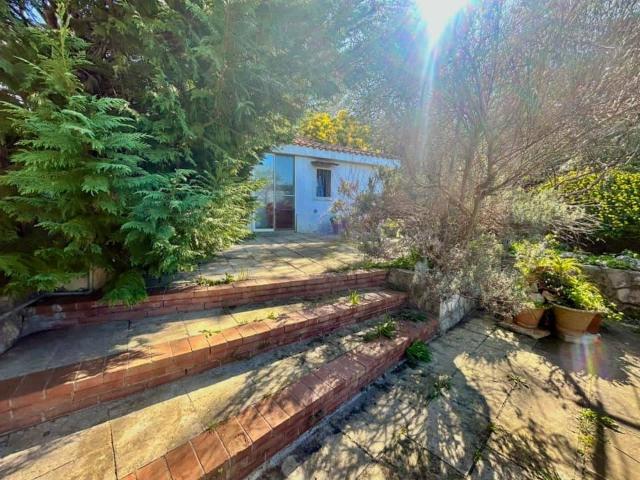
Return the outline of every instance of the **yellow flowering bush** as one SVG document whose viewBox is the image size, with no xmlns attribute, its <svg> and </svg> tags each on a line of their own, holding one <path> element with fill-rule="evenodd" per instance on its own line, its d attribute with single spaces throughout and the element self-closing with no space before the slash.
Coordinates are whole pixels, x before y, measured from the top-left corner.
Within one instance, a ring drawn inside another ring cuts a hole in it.
<svg viewBox="0 0 640 480">
<path fill-rule="evenodd" d="M 584 175 L 571 174 L 562 178 L 560 182 L 560 188 L 562 192 L 576 202 L 585 206 L 589 212 L 600 221 L 600 234 L 612 238 L 640 236 L 640 173 L 628 171 L 616 170 L 607 173 L 601 180 L 596 173 Z"/>
<path fill-rule="evenodd" d="M 345 110 L 339 110 L 335 116 L 331 116 L 328 112 L 323 112 L 311 113 L 304 118 L 299 128 L 299 134 L 322 142 L 356 148 L 364 150 L 370 150 L 370 140 L 371 134 L 369 126 L 363 124 L 357 121 L 355 117 L 351 115 Z"/>
</svg>

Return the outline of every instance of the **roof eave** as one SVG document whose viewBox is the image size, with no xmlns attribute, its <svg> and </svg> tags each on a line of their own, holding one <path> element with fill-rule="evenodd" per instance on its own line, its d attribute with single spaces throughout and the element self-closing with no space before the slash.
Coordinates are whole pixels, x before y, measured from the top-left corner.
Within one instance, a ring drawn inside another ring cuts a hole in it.
<svg viewBox="0 0 640 480">
<path fill-rule="evenodd" d="M 288 144 L 279 146 L 273 149 L 273 153 L 285 154 L 312 158 L 332 160 L 376 166 L 396 167 L 400 164 L 397 160 L 389 158 L 367 154 L 360 154 L 328 150 L 310 147 L 305 147 L 293 144 Z"/>
</svg>

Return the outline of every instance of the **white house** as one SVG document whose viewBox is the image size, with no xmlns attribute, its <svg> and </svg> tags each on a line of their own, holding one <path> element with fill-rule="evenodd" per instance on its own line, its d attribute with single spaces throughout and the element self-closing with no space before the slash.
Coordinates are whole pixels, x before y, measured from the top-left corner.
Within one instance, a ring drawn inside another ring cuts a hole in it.
<svg viewBox="0 0 640 480">
<path fill-rule="evenodd" d="M 332 231 L 330 210 L 333 202 L 339 198 L 338 190 L 342 180 L 353 182 L 361 188 L 366 187 L 368 181 L 376 172 L 378 167 L 397 167 L 398 161 L 357 149 L 324 143 L 304 138 L 296 138 L 291 144 L 280 146 L 264 156 L 263 160 L 254 170 L 254 177 L 265 181 L 265 187 L 257 193 L 258 205 L 252 226 L 253 231 L 291 230 L 307 233 L 328 233 Z"/>
</svg>

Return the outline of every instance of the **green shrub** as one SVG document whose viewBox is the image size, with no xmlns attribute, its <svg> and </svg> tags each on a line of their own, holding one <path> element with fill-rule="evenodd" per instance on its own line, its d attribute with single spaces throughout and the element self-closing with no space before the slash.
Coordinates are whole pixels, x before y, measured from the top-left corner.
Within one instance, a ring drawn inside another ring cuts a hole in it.
<svg viewBox="0 0 640 480">
<path fill-rule="evenodd" d="M 386 338 L 391 339 L 395 338 L 397 328 L 396 323 L 392 320 L 390 318 L 386 317 L 385 321 L 378 324 L 373 330 L 366 333 L 363 339 L 368 342 L 381 338 Z"/>
<path fill-rule="evenodd" d="M 427 363 L 431 361 L 431 353 L 426 344 L 422 341 L 416 340 L 407 348 L 406 353 L 407 360 L 410 365 L 414 366 L 422 362 Z"/>
<path fill-rule="evenodd" d="M 600 222 L 599 232 L 603 237 L 618 238 L 623 237 L 636 238 L 640 236 L 640 173 L 620 170 L 616 170 L 606 174 L 601 178 L 596 174 L 579 175 L 574 172 L 559 179 L 559 190 L 572 201 L 584 205 L 589 213 L 595 216 Z"/>
<path fill-rule="evenodd" d="M 423 322 L 427 320 L 427 315 L 421 311 L 410 309 L 404 309 L 395 314 L 397 318 L 414 322 Z"/>
<path fill-rule="evenodd" d="M 533 286 L 540 291 L 546 291 L 555 296 L 556 303 L 572 308 L 597 311 L 607 314 L 611 318 L 617 318 L 615 310 L 611 305 L 602 295 L 597 287 L 587 280 L 577 259 L 573 257 L 563 257 L 555 247 L 555 243 L 534 243 L 523 241 L 512 245 L 516 258 L 515 267 L 520 271 L 523 277 L 523 282 Z"/>
<path fill-rule="evenodd" d="M 4 27 L 0 50 L 0 276 L 0 295 L 50 291 L 98 266 L 116 279 L 107 287 L 109 301 L 141 299 L 142 280 L 194 269 L 195 265 L 245 237 L 254 204 L 251 172 L 263 152 L 290 139 L 292 125 L 308 103 L 308 97 L 331 93 L 333 80 L 320 73 L 326 69 L 326 54 L 333 52 L 333 42 L 321 41 L 330 33 L 316 21 L 326 14 L 320 2 L 227 2 L 220 0 L 196 0 L 172 2 L 161 0 L 104 2 L 59 0 L 46 2 L 0 2 L 0 16 Z"/>
</svg>

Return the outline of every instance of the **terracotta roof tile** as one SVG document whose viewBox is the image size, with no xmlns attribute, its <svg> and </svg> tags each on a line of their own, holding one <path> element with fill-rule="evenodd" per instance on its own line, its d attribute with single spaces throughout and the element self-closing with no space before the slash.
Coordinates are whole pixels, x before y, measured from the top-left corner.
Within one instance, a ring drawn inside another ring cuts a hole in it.
<svg viewBox="0 0 640 480">
<path fill-rule="evenodd" d="M 382 158 L 393 158 L 386 155 L 351 147 L 326 143 L 305 137 L 297 136 L 292 142 L 292 144 L 303 147 L 343 153 L 347 153 Z"/>
</svg>

